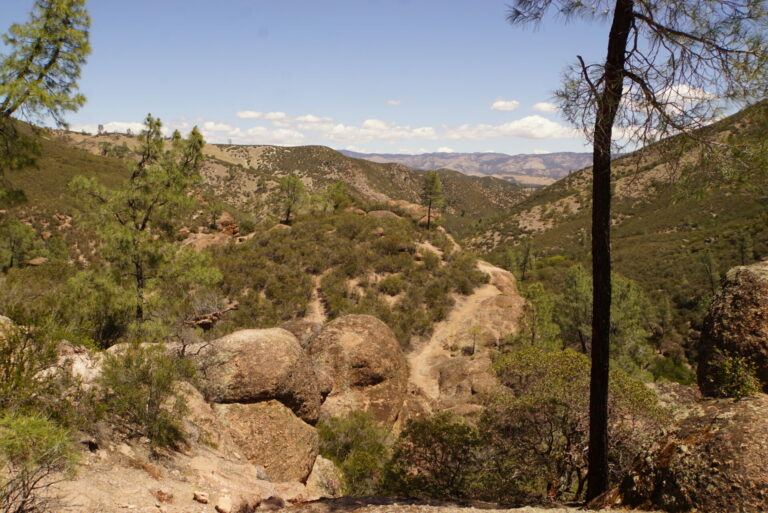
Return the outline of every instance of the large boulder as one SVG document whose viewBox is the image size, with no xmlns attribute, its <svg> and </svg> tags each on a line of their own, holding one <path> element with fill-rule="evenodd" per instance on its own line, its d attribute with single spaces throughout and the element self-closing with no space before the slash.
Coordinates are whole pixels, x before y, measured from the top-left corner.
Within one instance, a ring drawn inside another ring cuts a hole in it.
<svg viewBox="0 0 768 513">
<path fill-rule="evenodd" d="M 321 409 L 321 417 L 347 416 L 356 410 L 370 413 L 377 421 L 392 425 L 401 410 L 405 396 L 408 377 L 407 363 L 399 343 L 389 327 L 377 318 L 367 315 L 347 315 L 325 325 L 321 331 L 307 346 L 307 351 L 319 370 L 329 376 L 332 382 L 332 389 Z"/>
<path fill-rule="evenodd" d="M 306 486 L 308 493 L 312 496 L 327 498 L 334 498 L 341 497 L 344 492 L 344 478 L 342 473 L 331 460 L 318 456 L 314 464 L 311 472 L 306 482 Z"/>
<path fill-rule="evenodd" d="M 699 411 L 684 419 L 667 434 L 660 438 L 639 461 L 624 481 L 603 498 L 603 505 L 619 504 L 645 509 L 659 509 L 667 511 L 705 511 L 709 513 L 754 513 L 768 511 L 768 396 L 762 395 L 745 400 L 715 399 L 699 404 Z"/>
<path fill-rule="evenodd" d="M 186 404 L 186 413 L 182 422 L 186 442 L 193 448 L 203 446 L 215 447 L 218 455 L 235 460 L 241 459 L 240 449 L 232 438 L 227 427 L 214 410 L 213 405 L 207 402 L 202 394 L 192 385 L 186 382 L 177 382 L 175 386 L 177 393 L 182 397 Z"/>
<path fill-rule="evenodd" d="M 491 371 L 492 367 L 490 355 L 485 354 L 470 357 L 466 356 L 460 356 L 448 359 L 437 367 L 440 394 L 439 409 L 446 409 L 458 414 L 478 412 L 491 396 L 498 392 L 500 386 L 496 378 Z"/>
<path fill-rule="evenodd" d="M 322 324 L 319 322 L 315 322 L 301 319 L 299 320 L 294 320 L 283 323 L 280 327 L 292 333 L 299 341 L 302 348 L 305 348 L 314 337 L 319 333 L 322 328 Z"/>
<path fill-rule="evenodd" d="M 68 369 L 72 376 L 77 379 L 82 388 L 87 389 L 94 387 L 101 375 L 104 358 L 102 353 L 93 353 L 84 347 L 62 340 L 57 347 L 57 360 L 55 369 Z"/>
<path fill-rule="evenodd" d="M 731 269 L 727 274 L 720 290 L 713 300 L 705 320 L 700 342 L 698 369 L 698 383 L 704 395 L 717 395 L 719 386 L 718 370 L 724 356 L 744 357 L 754 364 L 757 375 L 763 386 L 763 391 L 768 392 L 768 260 L 748 266 L 742 266 Z"/>
<path fill-rule="evenodd" d="M 323 397 L 331 390 L 326 382 L 314 371 L 312 363 L 305 354 L 296 338 L 288 331 L 278 328 L 241 330 L 199 347 L 187 349 L 187 353 L 194 356 L 205 379 L 205 389 L 209 398 L 215 403 L 250 403 L 274 399 L 281 402 L 290 408 L 300 417 L 310 423 L 316 422 Z"/>
<path fill-rule="evenodd" d="M 316 430 L 300 419 L 289 409 L 276 400 L 250 404 L 218 404 L 213 406 L 219 419 L 227 425 L 229 433 L 246 459 L 255 465 L 263 466 L 269 479 L 276 482 L 281 481 L 305 482 L 310 473 L 319 451 L 319 438 Z"/>
</svg>

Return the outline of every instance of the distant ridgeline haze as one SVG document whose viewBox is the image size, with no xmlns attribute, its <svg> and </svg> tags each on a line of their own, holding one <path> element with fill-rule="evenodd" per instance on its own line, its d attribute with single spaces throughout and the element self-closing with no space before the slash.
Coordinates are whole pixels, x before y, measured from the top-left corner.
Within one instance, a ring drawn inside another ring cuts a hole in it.
<svg viewBox="0 0 768 513">
<path fill-rule="evenodd" d="M 440 152 L 411 155 L 407 154 L 391 154 L 361 153 L 345 150 L 340 150 L 344 155 L 381 163 L 397 163 L 414 169 L 425 170 L 452 169 L 469 175 L 492 176 L 519 183 L 523 185 L 540 187 L 548 185 L 576 170 L 581 169 L 591 164 L 591 153 L 562 152 L 542 154 L 526 154 L 510 155 L 502 153 L 481 152 L 469 153 L 450 153 Z"/>
</svg>

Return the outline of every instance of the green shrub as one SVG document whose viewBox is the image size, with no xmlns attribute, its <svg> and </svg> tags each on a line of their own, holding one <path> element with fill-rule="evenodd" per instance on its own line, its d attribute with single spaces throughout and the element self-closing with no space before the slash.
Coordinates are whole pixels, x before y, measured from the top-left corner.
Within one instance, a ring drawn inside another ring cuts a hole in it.
<svg viewBox="0 0 768 513">
<path fill-rule="evenodd" d="M 135 315 L 135 306 L 132 300 L 132 292 L 120 286 L 104 272 L 86 270 L 78 273 L 68 280 L 69 294 L 77 308 L 72 313 L 71 317 L 76 321 L 74 329 L 82 336 L 92 339 L 100 348 L 105 349 L 116 343 L 127 335 L 132 321 Z"/>
<path fill-rule="evenodd" d="M 330 418 L 319 423 L 320 449 L 321 454 L 335 463 L 343 473 L 347 494 L 353 496 L 372 495 L 377 489 L 381 474 L 388 457 L 388 432 L 377 424 L 371 415 L 356 411 L 348 418 Z"/>
<path fill-rule="evenodd" d="M 5 208 L 11 208 L 26 203 L 28 200 L 26 195 L 22 189 L 10 189 L 0 188 L 0 207 Z"/>
<path fill-rule="evenodd" d="M 494 365 L 505 390 L 487 411 L 482 423 L 482 429 L 494 458 L 505 471 L 495 476 L 499 488 L 510 482 L 508 476 L 517 475 L 517 490 L 507 490 L 511 495 L 529 493 L 545 498 L 580 500 L 583 496 L 587 475 L 587 463 L 590 361 L 587 356 L 571 350 L 547 351 L 537 348 L 526 348 L 498 357 Z M 665 417 L 654 393 L 640 381 L 617 368 L 611 371 L 609 394 L 609 422 L 611 433 L 609 449 L 610 475 L 614 481 L 624 475 L 641 449 L 646 446 L 661 426 Z"/>
<path fill-rule="evenodd" d="M 757 377 L 754 363 L 748 358 L 718 351 L 715 357 L 716 365 L 712 365 L 713 374 L 709 378 L 714 385 L 714 395 L 721 397 L 740 398 L 756 395 L 762 391 L 762 386 L 760 381 Z"/>
<path fill-rule="evenodd" d="M 693 370 L 689 368 L 683 358 L 672 356 L 670 357 L 657 357 L 651 363 L 649 369 L 655 381 L 664 380 L 689 385 L 696 383 L 696 376 Z"/>
<path fill-rule="evenodd" d="M 49 511 L 49 501 L 45 490 L 54 482 L 53 477 L 72 470 L 77 458 L 77 454 L 74 448 L 68 431 L 39 416 L 28 416 L 13 414 L 6 414 L 0 418 L 0 510 L 4 513 L 32 513 Z"/>
<path fill-rule="evenodd" d="M 54 378 L 52 374 L 43 372 L 53 366 L 56 360 L 55 345 L 40 334 L 29 329 L 17 326 L 5 326 L 0 323 L 0 410 L 23 410 L 34 408 L 44 396 L 54 395 Z"/>
<path fill-rule="evenodd" d="M 458 418 L 446 413 L 442 413 L 420 421 L 410 421 L 395 444 L 392 457 L 386 468 L 382 485 L 382 490 L 389 494 L 402 495 L 413 497 L 444 498 L 469 498 L 475 496 L 472 489 L 481 465 L 480 447 L 482 442 L 476 429 Z"/>
<path fill-rule="evenodd" d="M 392 296 L 396 296 L 403 291 L 407 287 L 401 276 L 397 275 L 390 275 L 381 280 L 378 284 L 378 289 L 382 292 L 388 295 Z"/>
<path fill-rule="evenodd" d="M 433 252 L 428 250 L 424 250 L 422 255 L 423 267 L 427 270 L 431 271 L 435 271 L 439 267 L 440 263 L 440 257 Z"/>
<path fill-rule="evenodd" d="M 117 416 L 126 422 L 127 431 L 133 435 L 144 435 L 149 439 L 153 448 L 178 446 L 184 439 L 181 421 L 186 410 L 186 404 L 182 396 L 176 392 L 174 385 L 179 380 L 190 379 L 193 375 L 193 368 L 189 360 L 171 357 L 163 346 L 133 344 L 116 353 L 106 355 L 99 383 L 103 394 L 103 406 L 106 412 Z"/>
<path fill-rule="evenodd" d="M 31 257 L 40 252 L 41 243 L 37 238 L 34 229 L 14 218 L 9 216 L 6 216 L 0 220 L 0 270 L 4 271 L 10 268 L 24 266 Z"/>
</svg>

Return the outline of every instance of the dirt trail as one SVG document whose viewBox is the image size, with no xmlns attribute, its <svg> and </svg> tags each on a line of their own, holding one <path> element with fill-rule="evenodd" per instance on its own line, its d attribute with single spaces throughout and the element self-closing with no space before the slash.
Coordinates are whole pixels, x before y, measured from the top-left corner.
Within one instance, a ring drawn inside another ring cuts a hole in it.
<svg viewBox="0 0 768 513">
<path fill-rule="evenodd" d="M 451 348 L 461 341 L 473 336 L 470 330 L 479 330 L 482 335 L 503 336 L 505 331 L 512 331 L 519 311 L 522 306 L 522 298 L 518 295 L 513 278 L 508 272 L 484 261 L 478 261 L 477 268 L 490 276 L 490 282 L 479 287 L 469 296 L 458 296 L 454 307 L 446 319 L 437 324 L 431 337 L 417 346 L 408 356 L 411 383 L 419 387 L 430 399 L 437 400 L 440 394 L 438 368 L 440 364 L 453 356 Z M 500 296 L 505 296 L 506 302 L 495 301 Z"/>
<path fill-rule="evenodd" d="M 314 285 L 309 302 L 307 306 L 306 314 L 304 320 L 323 324 L 327 321 L 327 317 L 324 306 L 319 296 L 320 285 L 323 275 L 314 277 Z"/>
</svg>

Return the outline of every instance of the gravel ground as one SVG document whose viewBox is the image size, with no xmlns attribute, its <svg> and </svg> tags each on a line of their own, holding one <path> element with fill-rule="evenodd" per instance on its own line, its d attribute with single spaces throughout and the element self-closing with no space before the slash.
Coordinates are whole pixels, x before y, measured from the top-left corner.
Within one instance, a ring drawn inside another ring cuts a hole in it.
<svg viewBox="0 0 768 513">
<path fill-rule="evenodd" d="M 553 505 L 552 507 L 525 507 L 506 509 L 500 509 L 495 505 L 480 503 L 472 503 L 460 504 L 435 501 L 424 502 L 393 498 L 344 498 L 332 500 L 323 500 L 294 506 L 283 511 L 294 513 L 344 513 L 348 512 L 361 513 L 503 513 L 587 513 L 594 510 L 586 510 L 575 507 L 569 507 Z M 627 513 L 627 510 L 599 510 L 603 513 Z"/>
</svg>

